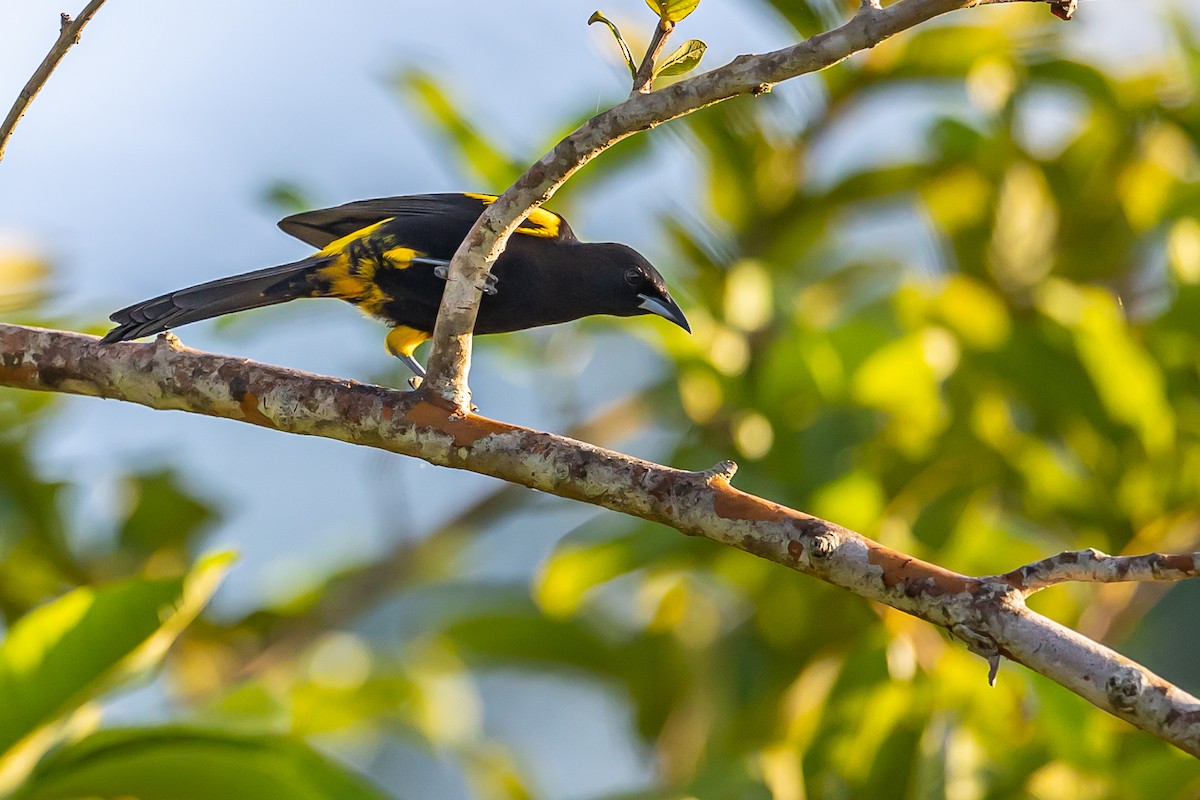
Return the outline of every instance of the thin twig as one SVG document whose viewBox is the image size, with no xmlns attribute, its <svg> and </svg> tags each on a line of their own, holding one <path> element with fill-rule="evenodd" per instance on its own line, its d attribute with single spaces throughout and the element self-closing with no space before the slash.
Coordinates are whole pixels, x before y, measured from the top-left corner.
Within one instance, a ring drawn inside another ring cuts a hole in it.
<svg viewBox="0 0 1200 800">
<path fill-rule="evenodd" d="M 660 19 L 656 26 L 650 43 L 634 77 L 631 95 L 650 92 L 652 88 L 654 73 L 654 68 L 670 34 L 675 27 L 674 23 L 666 19 Z"/>
<path fill-rule="evenodd" d="M 1084 550 L 1069 551 L 1029 564 L 996 577 L 1027 596 L 1054 585 L 1066 582 L 1112 583 L 1119 582 L 1179 581 L 1200 576 L 1200 553 L 1170 554 L 1153 553 L 1135 556 L 1111 556 L 1093 548 Z"/>
<path fill-rule="evenodd" d="M 71 47 L 79 42 L 82 30 L 106 0 L 91 0 L 78 17 L 74 20 L 66 13 L 61 14 L 60 34 L 54 45 L 21 91 L 0 128 L 0 160 L 2 160 L 9 139 L 31 103 L 47 82 L 50 76 Z"/>
</svg>

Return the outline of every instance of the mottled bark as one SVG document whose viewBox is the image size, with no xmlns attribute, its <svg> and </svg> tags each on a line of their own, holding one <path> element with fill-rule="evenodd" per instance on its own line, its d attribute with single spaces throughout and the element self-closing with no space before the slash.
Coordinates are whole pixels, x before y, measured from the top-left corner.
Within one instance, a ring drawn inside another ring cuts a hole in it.
<svg viewBox="0 0 1200 800">
<path fill-rule="evenodd" d="M 1132 661 L 1028 609 L 1024 595 L 1051 580 L 1103 578 L 1186 577 L 1196 574 L 1197 556 L 1149 556 L 1106 564 L 1101 553 L 1069 554 L 999 576 L 976 578 L 958 574 L 890 549 L 838 525 L 743 492 L 730 485 L 736 466 L 726 461 L 707 471 L 681 471 L 574 440 L 458 411 L 419 392 L 404 392 L 195 351 L 164 335 L 153 343 L 100 346 L 96 337 L 0 324 L 0 385 L 125 400 L 153 408 L 179 410 L 242 421 L 291 433 L 320 436 L 420 458 L 434 464 L 477 472 L 550 493 L 647 519 L 751 553 L 942 626 L 992 663 L 992 672 L 1002 656 L 1026 665 L 1108 711 L 1194 755 L 1200 756 L 1200 702 Z"/>
</svg>

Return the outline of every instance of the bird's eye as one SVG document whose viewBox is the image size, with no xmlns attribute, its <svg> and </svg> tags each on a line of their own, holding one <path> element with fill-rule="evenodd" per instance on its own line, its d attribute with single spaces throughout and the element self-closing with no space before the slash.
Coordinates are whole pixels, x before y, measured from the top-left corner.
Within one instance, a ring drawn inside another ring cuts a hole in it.
<svg viewBox="0 0 1200 800">
<path fill-rule="evenodd" d="M 625 271 L 624 276 L 626 283 L 632 287 L 637 287 L 643 282 L 644 277 L 639 269 L 632 267 Z"/>
</svg>

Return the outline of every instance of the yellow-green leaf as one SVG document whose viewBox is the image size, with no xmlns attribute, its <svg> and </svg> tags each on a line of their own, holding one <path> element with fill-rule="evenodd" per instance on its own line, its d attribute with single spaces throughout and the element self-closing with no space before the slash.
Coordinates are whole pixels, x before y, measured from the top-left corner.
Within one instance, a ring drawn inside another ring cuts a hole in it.
<svg viewBox="0 0 1200 800">
<path fill-rule="evenodd" d="M 463 163 L 485 187 L 504 187 L 512 183 L 525 168 L 520 161 L 504 151 L 488 134 L 484 128 L 473 123 L 463 110 L 464 104 L 458 101 L 440 79 L 432 74 L 413 68 L 396 77 L 396 86 L 407 94 L 452 145 Z"/>
<path fill-rule="evenodd" d="M 661 19 L 674 23 L 678 22 L 690 15 L 698 6 L 700 0 L 646 0 L 648 6 L 658 14 Z"/>
<path fill-rule="evenodd" d="M 299 741 L 277 736 L 252 736 L 175 727 L 101 731 L 48 757 L 11 800 L 65 800 L 82 797 L 134 797 L 144 800 L 185 800 L 283 798 L 290 800 L 384 800 L 386 795 Z"/>
<path fill-rule="evenodd" d="M 660 63 L 655 71 L 654 76 L 670 76 L 686 74 L 698 66 L 706 50 L 706 45 L 703 41 L 692 39 L 686 42 Z"/>
<path fill-rule="evenodd" d="M 7 759 L 18 754 L 12 749 L 44 726 L 96 696 L 115 679 L 145 669 L 157 662 L 177 635 L 195 617 L 212 596 L 232 561 L 232 555 L 222 554 L 205 559 L 185 577 L 129 580 L 99 588 L 78 588 L 16 620 L 0 649 L 0 774 L 8 769 Z"/>
<path fill-rule="evenodd" d="M 605 17 L 598 9 L 589 17 L 588 22 L 589 25 L 599 22 L 605 25 L 609 28 L 617 42 L 623 57 L 629 69 L 632 76 L 636 76 L 637 68 L 630 49 L 616 25 Z"/>
</svg>

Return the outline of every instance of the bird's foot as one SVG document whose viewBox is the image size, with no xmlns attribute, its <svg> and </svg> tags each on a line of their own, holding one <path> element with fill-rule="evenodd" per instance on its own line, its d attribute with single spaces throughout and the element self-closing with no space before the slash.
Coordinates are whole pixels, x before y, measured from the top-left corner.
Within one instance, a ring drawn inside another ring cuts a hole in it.
<svg viewBox="0 0 1200 800">
<path fill-rule="evenodd" d="M 485 277 L 482 291 L 486 294 L 491 295 L 497 294 L 497 290 L 498 278 L 493 274 L 489 272 Z M 434 268 L 434 275 L 440 279 L 445 280 L 449 280 L 449 267 L 448 263 L 442 263 Z"/>
<path fill-rule="evenodd" d="M 422 384 L 426 375 L 426 371 L 418 361 L 413 356 L 409 355 L 397 354 L 398 359 L 415 374 L 408 379 L 409 386 L 414 390 L 418 389 Z"/>
</svg>

